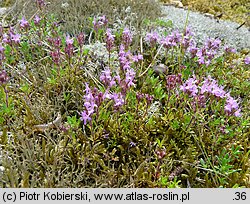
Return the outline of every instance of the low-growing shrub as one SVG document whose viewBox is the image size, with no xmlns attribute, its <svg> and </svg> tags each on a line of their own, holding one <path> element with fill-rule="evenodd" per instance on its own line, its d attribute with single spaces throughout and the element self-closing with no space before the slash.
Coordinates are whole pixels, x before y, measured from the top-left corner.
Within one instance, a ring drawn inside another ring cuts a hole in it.
<svg viewBox="0 0 250 204">
<path fill-rule="evenodd" d="M 60 0 L 47 1 L 46 12 L 51 13 L 56 17 L 61 24 L 61 28 L 62 30 L 71 34 L 75 34 L 89 28 L 85 25 L 89 25 L 89 19 L 90 17 L 106 15 L 110 22 L 110 24 L 126 25 L 135 27 L 137 29 L 141 28 L 144 20 L 147 19 L 152 20 L 157 18 L 161 15 L 161 11 L 160 4 L 154 0 L 141 0 L 139 1 L 129 0 L 68 0 L 64 1 Z M 36 11 L 36 2 L 42 4 L 46 1 L 42 0 L 35 1 L 33 0 L 17 0 L 14 5 L 12 11 L 9 15 L 13 15 L 12 19 L 15 21 L 20 14 L 26 17 L 27 19 L 33 16 Z"/>
</svg>

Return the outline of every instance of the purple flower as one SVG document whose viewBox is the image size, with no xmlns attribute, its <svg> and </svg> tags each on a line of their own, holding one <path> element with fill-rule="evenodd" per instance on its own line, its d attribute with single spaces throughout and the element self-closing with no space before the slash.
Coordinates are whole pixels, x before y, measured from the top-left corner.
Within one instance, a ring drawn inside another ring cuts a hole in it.
<svg viewBox="0 0 250 204">
<path fill-rule="evenodd" d="M 189 49 L 188 50 L 191 55 L 191 58 L 194 58 L 196 55 L 198 51 L 198 48 L 196 47 L 189 47 Z"/>
<path fill-rule="evenodd" d="M 59 65 L 60 61 L 60 50 L 56 50 L 51 52 L 51 56 L 53 61 L 56 65 Z"/>
<path fill-rule="evenodd" d="M 73 45 L 74 40 L 69 37 L 71 36 L 67 35 L 66 38 L 66 45 L 68 46 Z"/>
<path fill-rule="evenodd" d="M 220 39 L 210 39 L 209 37 L 205 43 L 205 48 L 209 50 L 212 50 L 210 49 L 215 50 L 216 50 L 220 47 L 221 41 Z"/>
<path fill-rule="evenodd" d="M 166 37 L 161 40 L 161 45 L 162 43 L 163 47 L 168 49 L 168 48 L 172 47 L 172 39 L 168 36 Z"/>
<path fill-rule="evenodd" d="M 198 58 L 202 58 L 203 56 L 203 59 L 206 55 L 206 48 L 204 47 L 200 49 L 199 49 L 196 55 L 197 55 Z"/>
<path fill-rule="evenodd" d="M 228 53 L 236 53 L 236 49 L 235 49 L 231 47 L 225 46 L 224 49 L 225 52 Z"/>
<path fill-rule="evenodd" d="M 108 21 L 105 15 L 104 16 L 96 18 L 95 16 L 94 19 L 92 23 L 93 23 L 94 29 L 97 33 L 98 31 L 101 27 L 102 27 L 107 25 Z"/>
<path fill-rule="evenodd" d="M 195 100 L 199 106 L 200 107 L 205 107 L 207 99 L 204 95 L 200 94 L 196 96 L 195 99 L 197 100 Z"/>
<path fill-rule="evenodd" d="M 200 93 L 202 94 L 206 93 L 216 96 L 214 97 L 223 98 L 226 96 L 226 92 L 223 89 L 223 87 L 219 87 L 219 86 L 216 81 L 209 76 L 203 81 L 203 83 L 200 89 L 201 90 Z"/>
<path fill-rule="evenodd" d="M 152 95 L 146 94 L 145 93 L 146 103 L 147 101 L 147 106 L 148 106 L 152 103 L 153 99 L 154 99 Z"/>
<path fill-rule="evenodd" d="M 185 31 L 184 36 L 186 36 L 190 37 L 194 35 L 194 34 L 189 26 L 188 26 Z"/>
<path fill-rule="evenodd" d="M 73 45 L 74 39 L 71 39 L 69 35 L 68 34 L 66 38 L 66 43 L 65 52 L 67 55 L 69 59 L 73 54 Z"/>
<path fill-rule="evenodd" d="M 61 39 L 59 36 L 53 39 L 50 39 L 51 43 L 54 43 L 52 44 L 56 47 L 55 48 L 59 49 L 61 45 L 62 40 Z"/>
<path fill-rule="evenodd" d="M 192 96 L 196 96 L 198 92 L 198 86 L 196 85 L 197 81 L 195 77 L 191 78 L 189 78 L 184 84 L 180 86 L 180 90 L 189 94 Z"/>
<path fill-rule="evenodd" d="M 24 18 L 26 17 L 22 17 L 22 19 L 20 21 L 20 26 L 21 28 L 25 28 L 25 29 L 29 27 L 29 22 Z"/>
<path fill-rule="evenodd" d="M 96 103 L 96 100 L 91 90 L 88 85 L 88 83 L 85 83 L 85 94 L 83 98 L 84 100 L 84 105 L 85 109 L 81 114 L 82 117 L 80 118 L 83 122 L 84 120 L 84 125 L 86 125 L 87 121 L 91 121 L 91 115 L 95 112 L 95 108 L 98 107 Z"/>
<path fill-rule="evenodd" d="M 3 35 L 2 43 L 3 42 L 7 44 L 9 44 L 11 41 L 10 37 L 9 39 L 9 34 L 8 36 L 5 32 Z"/>
<path fill-rule="evenodd" d="M 37 14 L 34 19 L 34 23 L 35 25 L 39 25 L 41 20 L 41 19 Z"/>
<path fill-rule="evenodd" d="M 125 81 L 127 85 L 128 88 L 132 86 L 136 86 L 135 85 L 133 81 L 135 77 L 136 74 L 134 70 L 131 68 L 132 69 L 127 69 L 126 72 L 126 76 Z"/>
<path fill-rule="evenodd" d="M 200 58 L 199 56 L 198 62 L 200 65 L 203 64 L 205 64 L 205 59 L 202 55 Z"/>
<path fill-rule="evenodd" d="M 229 112 L 230 114 L 233 110 L 237 110 L 239 106 L 236 100 L 231 97 L 232 96 L 227 96 L 226 104 L 225 107 L 225 111 Z"/>
<path fill-rule="evenodd" d="M 222 98 L 224 98 L 226 93 L 222 88 L 217 86 L 218 85 L 216 85 L 212 87 L 212 94 L 217 97 Z"/>
<path fill-rule="evenodd" d="M 132 41 L 132 35 L 129 29 L 127 28 L 125 28 L 122 34 L 122 41 L 125 47 L 125 49 L 129 49 L 128 48 Z"/>
<path fill-rule="evenodd" d="M 120 75 L 116 75 L 114 78 L 114 81 L 115 79 L 117 83 L 120 84 L 121 80 Z"/>
<path fill-rule="evenodd" d="M 9 78 L 5 70 L 4 69 L 1 73 L 0 71 L 0 85 L 4 84 L 8 82 Z"/>
<path fill-rule="evenodd" d="M 246 65 L 250 64 L 250 57 L 246 57 L 244 60 L 244 62 Z"/>
<path fill-rule="evenodd" d="M 108 20 L 106 16 L 104 14 L 103 16 L 99 17 L 99 25 L 106 26 L 108 22 Z"/>
<path fill-rule="evenodd" d="M 168 75 L 166 78 L 167 87 L 168 89 L 172 89 L 176 87 L 177 84 L 181 83 L 181 74 L 177 74 L 179 75 Z"/>
<path fill-rule="evenodd" d="M 114 34 L 113 36 L 110 29 L 107 29 L 106 34 L 106 47 L 109 53 L 110 51 L 111 53 L 112 48 L 114 47 L 114 42 L 115 38 L 114 40 Z"/>
<path fill-rule="evenodd" d="M 116 85 L 115 79 L 113 78 L 112 78 L 110 69 L 108 68 L 104 70 L 104 72 L 103 70 L 101 75 L 100 77 L 100 81 L 102 81 L 105 85 L 109 86 L 109 88 L 115 85 Z"/>
<path fill-rule="evenodd" d="M 0 63 L 4 58 L 5 54 L 4 53 L 5 49 L 0 42 Z"/>
<path fill-rule="evenodd" d="M 20 42 L 21 35 L 19 34 L 11 34 L 11 39 L 14 43 L 19 44 Z"/>
<path fill-rule="evenodd" d="M 133 62 L 138 62 L 142 60 L 143 60 L 143 55 L 139 54 L 138 55 L 134 55 L 132 58 Z"/>
<path fill-rule="evenodd" d="M 113 101 L 114 99 L 115 105 L 114 103 L 115 108 L 122 107 L 120 106 L 124 105 L 125 102 L 121 93 L 116 94 L 118 93 L 113 93 L 112 96 Z"/>
<path fill-rule="evenodd" d="M 173 33 L 169 36 L 172 38 L 172 45 L 175 46 L 180 42 L 181 42 L 182 36 L 178 31 L 176 31 L 172 32 Z"/>
<path fill-rule="evenodd" d="M 237 117 L 241 117 L 242 115 L 241 110 L 239 109 L 236 111 L 235 111 L 234 115 Z"/>
<path fill-rule="evenodd" d="M 227 95 L 226 93 L 227 100 L 226 98 L 226 103 L 224 107 L 225 112 L 227 112 L 229 114 L 233 114 L 237 117 L 239 117 L 243 114 L 241 114 L 241 108 L 240 110 L 239 105 L 237 101 L 231 97 L 229 93 Z"/>
<path fill-rule="evenodd" d="M 135 143 L 131 141 L 129 144 L 129 145 L 131 148 L 136 146 L 136 143 Z"/>
<path fill-rule="evenodd" d="M 81 48 L 83 46 L 84 42 L 84 33 L 81 32 L 77 37 L 77 41 Z"/>
<path fill-rule="evenodd" d="M 120 46 L 119 55 L 120 67 L 121 65 L 122 70 L 126 70 L 130 68 L 130 58 L 131 54 L 130 51 L 125 52 L 127 51 L 125 51 L 125 47 L 122 43 Z"/>
<path fill-rule="evenodd" d="M 89 116 L 91 115 L 86 112 L 86 111 L 82 111 L 81 114 L 80 120 L 84 122 L 84 125 L 86 125 L 88 121 L 91 121 L 93 119 Z"/>
<path fill-rule="evenodd" d="M 143 93 L 137 92 L 136 94 L 136 98 L 138 102 L 142 100 L 145 96 Z"/>
<path fill-rule="evenodd" d="M 156 43 L 159 42 L 159 36 L 157 32 L 150 32 L 152 33 L 147 33 L 145 38 L 146 42 L 150 43 L 151 48 L 152 47 L 155 46 Z"/>
<path fill-rule="evenodd" d="M 36 1 L 39 8 L 41 9 L 46 5 L 45 0 L 34 0 Z"/>
</svg>

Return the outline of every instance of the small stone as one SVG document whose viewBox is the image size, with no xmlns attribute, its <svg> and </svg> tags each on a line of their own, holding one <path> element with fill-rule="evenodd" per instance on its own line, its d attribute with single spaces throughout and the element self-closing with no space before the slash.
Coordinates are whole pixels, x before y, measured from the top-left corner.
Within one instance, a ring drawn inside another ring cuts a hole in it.
<svg viewBox="0 0 250 204">
<path fill-rule="evenodd" d="M 158 74 L 161 74 L 166 72 L 167 68 L 167 66 L 163 64 L 159 64 L 154 66 L 153 67 L 154 71 Z"/>
<path fill-rule="evenodd" d="M 203 15 L 212 19 L 214 18 L 214 15 L 213 15 L 209 13 L 206 13 Z"/>
<path fill-rule="evenodd" d="M 171 0 L 170 3 L 171 4 L 177 7 L 182 8 L 184 7 L 181 1 L 175 0 Z"/>
</svg>

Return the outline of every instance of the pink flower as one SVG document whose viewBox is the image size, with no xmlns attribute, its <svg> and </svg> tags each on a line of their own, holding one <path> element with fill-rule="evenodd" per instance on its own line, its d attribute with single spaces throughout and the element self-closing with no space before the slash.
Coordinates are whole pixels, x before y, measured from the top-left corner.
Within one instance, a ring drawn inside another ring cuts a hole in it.
<svg viewBox="0 0 250 204">
<path fill-rule="evenodd" d="M 246 65 L 250 64 L 250 57 L 246 57 L 244 60 L 244 62 Z"/>
<path fill-rule="evenodd" d="M 143 55 L 139 54 L 138 55 L 134 55 L 132 58 L 132 59 L 134 62 L 138 62 L 142 60 L 143 60 Z"/>
<path fill-rule="evenodd" d="M 86 111 L 82 111 L 81 114 L 80 120 L 84 122 L 84 125 L 86 125 L 88 121 L 91 121 L 93 119 L 89 116 L 91 115 L 86 112 Z"/>
<path fill-rule="evenodd" d="M 129 69 L 127 70 L 126 71 L 126 76 L 125 81 L 128 87 L 135 86 L 135 85 L 133 81 L 135 77 L 136 74 L 133 69 Z"/>
<path fill-rule="evenodd" d="M 71 36 L 67 35 L 66 39 L 66 43 L 65 52 L 69 58 L 73 55 L 73 44 L 74 40 L 69 37 Z"/>
<path fill-rule="evenodd" d="M 0 85 L 4 84 L 8 82 L 9 78 L 5 70 L 4 69 L 1 73 L 0 71 Z"/>
<path fill-rule="evenodd" d="M 103 70 L 101 75 L 100 77 L 100 81 L 101 81 L 106 85 L 110 87 L 114 86 L 115 85 L 116 85 L 115 79 L 113 78 L 112 78 L 110 69 L 108 68 L 104 70 L 104 72 Z"/>
<path fill-rule="evenodd" d="M 74 40 L 69 37 L 71 36 L 67 35 L 66 38 L 66 45 L 73 45 Z"/>
<path fill-rule="evenodd" d="M 111 52 L 111 51 L 114 46 L 114 42 L 115 38 L 114 40 L 114 34 L 113 36 L 110 29 L 107 29 L 106 34 L 106 47 L 109 52 Z"/>
<path fill-rule="evenodd" d="M 82 46 L 84 42 L 84 33 L 80 33 L 77 37 L 77 41 L 80 46 Z"/>
<path fill-rule="evenodd" d="M 11 34 L 11 39 L 14 43 L 19 44 L 20 42 L 21 35 L 19 34 Z"/>
<path fill-rule="evenodd" d="M 22 19 L 20 21 L 20 27 L 23 28 L 28 28 L 29 26 L 29 22 L 24 18 L 26 17 L 22 17 Z"/>
<path fill-rule="evenodd" d="M 229 95 L 229 94 L 228 92 L 227 97 L 226 103 L 224 109 L 227 113 L 231 114 L 233 113 L 236 117 L 240 117 L 241 115 L 241 110 L 240 110 L 238 102 Z"/>
<path fill-rule="evenodd" d="M 225 46 L 224 49 L 226 53 L 236 53 L 236 49 L 235 49 L 231 47 Z"/>
<path fill-rule="evenodd" d="M 122 41 L 125 47 L 125 49 L 129 49 L 128 48 L 132 41 L 132 35 L 131 31 L 127 28 L 125 28 L 122 34 Z"/>
<path fill-rule="evenodd" d="M 34 19 L 34 24 L 37 25 L 39 24 L 41 20 L 39 16 L 37 14 Z"/>
<path fill-rule="evenodd" d="M 237 117 L 241 117 L 242 115 L 241 110 L 239 109 L 236 111 L 235 111 L 234 115 Z"/>
<path fill-rule="evenodd" d="M 150 42 L 150 46 L 153 47 L 159 40 L 159 36 L 157 32 L 150 32 L 152 33 L 147 33 L 145 39 L 149 44 Z"/>
<path fill-rule="evenodd" d="M 116 94 L 118 93 L 113 93 L 112 96 L 113 101 L 114 99 L 115 105 L 114 103 L 115 108 L 122 107 L 120 106 L 124 105 L 125 102 L 121 93 Z"/>
<path fill-rule="evenodd" d="M 184 84 L 180 86 L 180 90 L 183 90 L 181 91 L 186 92 L 192 96 L 196 96 L 198 92 L 198 88 L 196 84 L 197 82 L 196 78 L 195 77 L 193 78 L 189 78 Z"/>
</svg>

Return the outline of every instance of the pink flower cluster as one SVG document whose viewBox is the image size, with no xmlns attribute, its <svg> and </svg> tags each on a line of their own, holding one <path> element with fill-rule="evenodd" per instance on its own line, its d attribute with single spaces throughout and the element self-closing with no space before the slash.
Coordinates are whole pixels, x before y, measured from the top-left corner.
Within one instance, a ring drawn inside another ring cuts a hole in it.
<svg viewBox="0 0 250 204">
<path fill-rule="evenodd" d="M 248 65 L 250 64 L 250 57 L 245 57 L 244 62 L 247 66 Z"/>
<path fill-rule="evenodd" d="M 35 0 L 39 8 L 41 9 L 46 6 L 46 4 L 45 0 Z"/>
<path fill-rule="evenodd" d="M 168 89 L 172 89 L 176 87 L 176 85 L 181 83 L 181 76 L 183 75 L 179 74 L 177 75 L 170 75 L 166 76 L 166 84 Z"/>
<path fill-rule="evenodd" d="M 179 33 L 178 31 L 174 31 L 170 34 L 161 40 L 162 45 L 167 49 L 173 47 L 180 46 L 185 49 L 186 49 L 191 46 L 193 42 L 192 39 L 193 33 L 189 27 L 187 27 L 184 33 L 184 34 Z"/>
<path fill-rule="evenodd" d="M 106 40 L 105 38 L 106 42 L 106 47 L 108 51 L 108 52 L 112 52 L 111 51 L 114 46 L 115 37 L 114 39 L 115 36 L 113 35 L 112 34 L 110 29 L 107 29 L 106 34 Z"/>
<path fill-rule="evenodd" d="M 60 61 L 61 54 L 60 52 L 60 48 L 62 44 L 62 41 L 60 37 L 58 36 L 54 38 L 49 38 L 48 40 L 53 47 L 54 48 L 52 52 L 51 50 L 50 56 L 51 55 L 53 62 L 57 65 L 59 65 Z"/>
<path fill-rule="evenodd" d="M 158 42 L 159 44 L 160 38 L 157 32 L 149 32 L 151 33 L 147 33 L 145 39 L 145 41 L 149 43 L 151 47 L 154 47 Z"/>
<path fill-rule="evenodd" d="M 2 62 L 5 58 L 5 52 L 4 54 L 5 49 L 0 42 L 0 64 L 1 66 Z"/>
<path fill-rule="evenodd" d="M 114 109 L 117 110 L 122 106 L 124 105 L 127 91 L 130 87 L 135 86 L 134 82 L 135 74 L 134 70 L 130 69 L 126 70 L 125 77 L 124 79 L 121 79 L 120 75 L 115 75 L 117 76 L 112 77 L 112 74 L 109 68 L 106 68 L 102 73 L 100 77 L 100 81 L 103 82 L 106 87 L 106 89 L 105 93 L 103 93 L 95 88 L 92 92 L 87 83 L 86 85 L 86 89 L 85 91 L 86 93 L 84 97 L 84 105 L 85 109 L 81 114 L 81 119 L 84 123 L 84 125 L 86 125 L 88 121 L 92 121 L 91 116 L 102 103 L 105 99 L 112 100 L 113 100 L 114 104 Z M 111 92 L 111 88 L 115 86 L 117 86 L 116 85 L 121 87 L 122 91 L 117 93 L 115 92 Z"/>
<path fill-rule="evenodd" d="M 26 17 L 22 17 L 22 19 L 20 21 L 20 27 L 23 29 L 28 29 L 30 25 L 29 26 L 29 22 L 24 18 Z"/>
<path fill-rule="evenodd" d="M 17 33 L 15 33 L 13 28 L 10 28 L 8 33 L 4 33 L 2 37 L 2 42 L 10 45 L 17 44 L 19 44 L 21 40 L 21 35 Z"/>
<path fill-rule="evenodd" d="M 0 72 L 0 85 L 4 84 L 8 82 L 9 78 L 5 70 L 4 70 Z"/>
<path fill-rule="evenodd" d="M 125 71 L 129 69 L 130 69 L 131 64 L 131 60 L 133 62 L 138 62 L 142 60 L 143 60 L 143 55 L 139 54 L 135 55 L 131 55 L 133 54 L 129 51 L 125 51 L 125 47 L 122 43 L 120 46 L 119 52 L 118 56 L 119 54 L 119 59 L 120 65 L 122 70 Z"/>
<path fill-rule="evenodd" d="M 126 70 L 125 74 L 125 78 L 123 79 L 121 79 L 120 75 L 117 75 L 113 77 L 111 76 L 111 72 L 109 68 L 108 68 L 103 71 L 100 77 L 100 81 L 102 81 L 108 88 L 109 89 L 114 86 L 117 85 L 119 85 L 122 89 L 122 93 L 125 93 L 122 95 L 126 95 L 125 94 L 130 87 L 135 86 L 134 79 L 136 74 L 134 70 L 131 68 Z"/>
<path fill-rule="evenodd" d="M 68 58 L 71 58 L 73 54 L 73 48 L 74 50 L 73 46 L 74 40 L 72 37 L 71 39 L 69 35 L 67 35 L 66 40 L 65 52 Z"/>
<path fill-rule="evenodd" d="M 85 90 L 86 94 L 84 96 L 84 100 L 85 100 L 84 104 L 85 110 L 81 112 L 81 118 L 80 118 L 84 123 L 85 126 L 89 120 L 90 122 L 92 119 L 91 117 L 92 115 L 95 111 L 95 109 L 97 106 L 95 102 L 95 99 L 90 88 L 89 87 L 87 82 L 85 85 L 86 86 Z"/>
<path fill-rule="evenodd" d="M 99 17 L 94 17 L 94 19 L 92 23 L 93 23 L 94 28 L 95 32 L 98 32 L 99 29 L 107 25 L 108 24 L 108 20 L 104 14 L 103 16 Z"/>
<path fill-rule="evenodd" d="M 226 98 L 226 103 L 224 107 L 224 111 L 229 114 L 233 114 L 237 117 L 241 117 L 241 110 L 240 110 L 238 102 L 230 96 L 230 94 L 224 91 L 223 87 L 219 86 L 217 82 L 209 76 L 202 82 L 198 81 L 195 76 L 190 78 L 184 83 L 184 84 L 180 86 L 180 90 L 181 90 L 186 93 L 195 98 L 199 105 L 203 107 L 204 107 L 207 100 L 212 96 L 214 96 L 217 100 Z"/>
<path fill-rule="evenodd" d="M 132 35 L 131 31 L 127 28 L 125 28 L 122 34 L 122 43 L 124 44 L 126 51 L 132 42 Z"/>
<path fill-rule="evenodd" d="M 172 32 L 172 33 L 161 40 L 161 45 L 162 43 L 163 47 L 168 49 L 169 48 L 176 46 L 181 42 L 182 36 L 178 31 L 176 31 Z"/>
<path fill-rule="evenodd" d="M 147 105 L 148 106 L 152 103 L 153 99 L 154 99 L 152 95 L 142 93 L 138 92 L 136 94 L 136 98 L 139 103 L 144 97 L 146 99 Z"/>
<path fill-rule="evenodd" d="M 204 45 L 204 46 L 199 49 L 194 45 L 190 46 L 188 50 L 190 52 L 191 56 L 191 58 L 197 57 L 199 59 L 197 60 L 200 65 L 205 64 L 206 66 L 210 65 L 211 61 L 215 56 L 220 47 L 221 41 L 218 39 L 207 39 L 207 40 Z M 232 49 L 231 51 L 233 51 Z"/>
</svg>

